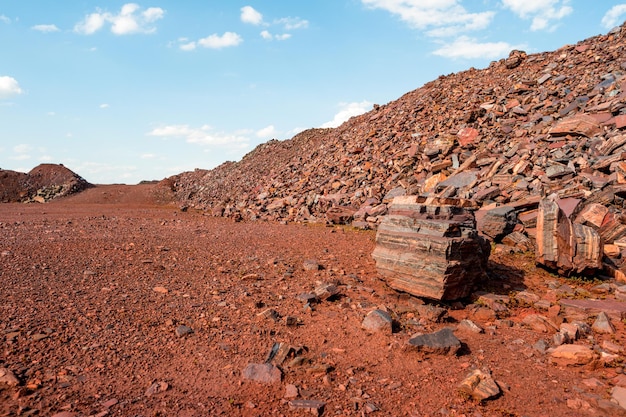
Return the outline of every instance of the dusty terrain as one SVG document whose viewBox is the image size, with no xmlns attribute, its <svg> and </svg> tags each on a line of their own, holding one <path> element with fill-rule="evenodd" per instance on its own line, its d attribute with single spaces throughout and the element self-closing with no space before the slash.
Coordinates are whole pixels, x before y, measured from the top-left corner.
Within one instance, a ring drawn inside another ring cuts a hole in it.
<svg viewBox="0 0 626 417">
<path fill-rule="evenodd" d="M 97 186 L 74 196 L 42 204 L 0 204 L 0 368 L 6 368 L 18 378 L 18 386 L 0 385 L 0 415 L 81 416 L 307 415 L 307 410 L 290 409 L 288 396 L 325 402 L 322 415 L 477 416 L 596 416 L 623 415 L 623 410 L 610 402 L 611 388 L 623 379 L 621 360 L 582 366 L 552 365 L 549 354 L 532 347 L 540 340 L 551 342 L 554 331 L 543 333 L 521 323 L 531 312 L 549 315 L 511 297 L 507 312 L 498 313 L 470 301 L 442 304 L 448 315 L 441 323 L 418 311 L 424 301 L 394 292 L 379 279 L 372 260 L 375 232 L 346 228 L 258 222 L 237 222 L 192 211 L 182 212 L 157 184 L 132 186 Z M 585 298 L 598 282 L 562 279 L 534 267 L 533 258 L 525 254 L 509 255 L 496 248 L 490 259 L 490 281 L 478 289 L 508 296 L 523 290 L 556 302 L 561 295 L 554 288 Z M 464 346 L 457 356 L 425 355 L 406 349 L 406 342 L 415 332 L 427 333 L 450 326 Z M 282 365 L 282 380 L 267 385 L 244 378 L 242 372 L 249 363 L 263 363 L 276 342 L 295 347 Z M 457 387 L 472 369 L 489 370 L 504 392 L 496 398 L 481 403 L 459 394 Z M 387 309 L 397 323 L 393 334 L 369 334 L 360 327 L 365 315 L 376 307 Z M 574 342 L 586 346 L 599 346 L 605 341 L 624 347 L 624 324 L 612 319 L 617 331 L 614 335 L 592 334 Z M 312 292 L 321 283 L 337 283 L 339 296 L 306 305 L 299 295 Z M 461 330 L 458 323 L 468 317 L 485 330 L 484 334 Z"/>
</svg>

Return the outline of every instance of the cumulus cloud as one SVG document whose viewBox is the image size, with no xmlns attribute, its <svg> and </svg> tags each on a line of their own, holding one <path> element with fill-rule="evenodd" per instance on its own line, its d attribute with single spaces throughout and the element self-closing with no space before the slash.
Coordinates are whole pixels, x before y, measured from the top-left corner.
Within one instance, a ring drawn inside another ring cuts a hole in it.
<svg viewBox="0 0 626 417">
<path fill-rule="evenodd" d="M 436 55 L 447 58 L 457 59 L 461 58 L 466 59 L 476 59 L 478 58 L 493 59 L 499 58 L 504 56 L 514 49 L 525 49 L 525 45 L 512 45 L 505 42 L 479 42 L 475 39 L 465 36 L 461 36 L 451 43 L 447 43 L 432 53 Z"/>
<path fill-rule="evenodd" d="M 381 9 L 397 16 L 413 28 L 426 31 L 427 35 L 434 37 L 453 36 L 463 32 L 485 29 L 493 19 L 495 12 L 491 11 L 476 13 L 469 12 L 460 4 L 459 0 L 361 0 L 364 5 L 373 9 Z"/>
<path fill-rule="evenodd" d="M 245 6 L 240 9 L 241 11 L 241 15 L 240 17 L 242 22 L 254 25 L 259 25 L 263 23 L 263 15 L 252 7 L 250 6 Z"/>
<path fill-rule="evenodd" d="M 553 30 L 555 26 L 550 26 L 553 21 L 558 21 L 571 14 L 574 9 L 569 5 L 571 0 L 502 0 L 504 6 L 523 19 L 532 19 L 531 28 L 532 31 L 543 30 Z"/>
<path fill-rule="evenodd" d="M 98 9 L 97 11 L 88 15 L 81 21 L 75 25 L 74 31 L 81 34 L 90 35 L 100 30 L 109 23 L 111 32 L 117 35 L 123 35 L 141 33 L 147 34 L 156 32 L 156 28 L 153 24 L 164 17 L 165 11 L 158 7 L 151 7 L 142 11 L 140 5 L 133 3 L 128 3 L 123 5 L 119 12 L 115 14 Z"/>
<path fill-rule="evenodd" d="M 601 23 L 605 28 L 610 29 L 622 23 L 623 21 L 622 17 L 626 12 L 626 4 L 620 4 L 614 6 L 606 12 L 601 21 Z"/>
<path fill-rule="evenodd" d="M 197 44 L 206 48 L 215 49 L 219 49 L 227 47 L 232 47 L 237 46 L 243 42 L 243 38 L 236 33 L 232 32 L 225 32 L 223 35 L 213 34 L 207 37 L 198 40 Z"/>
<path fill-rule="evenodd" d="M 245 135 L 248 131 L 230 133 L 218 132 L 214 132 L 210 126 L 206 125 L 199 128 L 190 127 L 189 125 L 168 125 L 153 129 L 148 135 L 157 137 L 183 139 L 188 143 L 204 145 L 222 145 L 245 144 L 249 143 L 249 138 Z"/>
<path fill-rule="evenodd" d="M 15 78 L 8 76 L 0 76 L 0 99 L 7 98 L 13 96 L 18 95 L 23 93 L 23 91 L 20 87 L 18 82 Z"/>
<path fill-rule="evenodd" d="M 104 103 L 103 103 L 99 105 L 99 108 L 104 109 L 111 107 L 108 105 L 110 104 Z"/>
<path fill-rule="evenodd" d="M 338 113 L 334 116 L 333 120 L 325 123 L 320 126 L 322 128 L 332 128 L 337 127 L 352 117 L 360 115 L 370 110 L 373 104 L 368 101 L 361 101 L 363 102 L 341 103 L 339 104 L 340 109 Z"/>
<path fill-rule="evenodd" d="M 273 125 L 269 125 L 269 126 L 259 130 L 256 132 L 256 136 L 260 138 L 270 138 L 275 136 L 276 134 L 276 130 L 274 126 Z"/>
<path fill-rule="evenodd" d="M 53 24 L 40 24 L 38 25 L 32 26 L 31 29 L 37 31 L 44 33 L 48 33 L 57 32 L 61 30 L 55 25 Z"/>
</svg>

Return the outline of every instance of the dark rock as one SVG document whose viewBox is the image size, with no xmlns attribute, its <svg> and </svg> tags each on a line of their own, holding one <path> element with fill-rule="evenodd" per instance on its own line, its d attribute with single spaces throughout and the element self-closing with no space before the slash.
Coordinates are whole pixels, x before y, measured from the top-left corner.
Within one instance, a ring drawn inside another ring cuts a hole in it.
<svg viewBox="0 0 626 417">
<path fill-rule="evenodd" d="M 441 355 L 455 355 L 461 347 L 461 343 L 450 328 L 445 328 L 434 333 L 420 335 L 412 337 L 408 342 L 409 348 L 419 352 L 436 354 Z"/>
</svg>

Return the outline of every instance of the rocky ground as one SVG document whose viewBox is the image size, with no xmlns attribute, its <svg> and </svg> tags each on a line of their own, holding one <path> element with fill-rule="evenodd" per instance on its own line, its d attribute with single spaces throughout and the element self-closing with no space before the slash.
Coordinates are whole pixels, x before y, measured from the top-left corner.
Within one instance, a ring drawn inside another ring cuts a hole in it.
<svg viewBox="0 0 626 417">
<path fill-rule="evenodd" d="M 337 226 L 285 224 L 270 222 L 235 222 L 171 205 L 170 189 L 153 184 L 133 186 L 96 186 L 77 195 L 42 204 L 0 204 L 0 415 L 82 416 L 235 415 L 249 416 L 321 414 L 325 416 L 381 415 L 422 416 L 626 416 L 626 377 L 623 366 L 625 339 L 623 318 L 625 291 L 621 283 L 598 276 L 593 280 L 565 279 L 536 268 L 533 256 L 495 245 L 488 265 L 489 280 L 480 284 L 470 300 L 437 304 L 393 291 L 379 277 L 371 257 L 376 233 Z M 478 369 L 479 388 L 464 380 Z"/>
</svg>

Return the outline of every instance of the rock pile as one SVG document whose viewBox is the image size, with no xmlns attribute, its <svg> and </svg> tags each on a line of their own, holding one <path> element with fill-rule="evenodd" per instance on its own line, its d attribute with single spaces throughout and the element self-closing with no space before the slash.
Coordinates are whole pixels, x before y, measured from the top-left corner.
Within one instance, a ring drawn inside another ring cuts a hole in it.
<svg viewBox="0 0 626 417">
<path fill-rule="evenodd" d="M 67 168 L 62 165 L 52 164 L 40 164 L 28 173 L 24 173 L 8 170 L 0 170 L 0 202 L 46 202 L 55 198 L 77 193 L 91 186 L 91 184 Z"/>
<path fill-rule="evenodd" d="M 626 192 L 626 72 L 626 28 L 620 27 L 609 32 L 551 52 L 530 55 L 514 50 L 508 58 L 493 62 L 483 70 L 473 69 L 441 77 L 385 105 L 376 105 L 370 112 L 351 119 L 338 128 L 306 131 L 287 141 L 272 141 L 260 146 L 237 163 L 230 162 L 210 171 L 199 170 L 180 174 L 170 180 L 183 205 L 238 219 L 344 223 L 364 228 L 377 228 L 393 197 L 404 195 L 434 195 L 471 199 L 485 211 L 509 205 L 508 213 L 490 213 L 507 219 L 504 227 L 488 217 L 486 234 L 497 241 L 504 239 L 521 247 L 532 247 L 539 200 L 551 194 L 556 199 L 574 198 L 582 201 L 581 210 L 589 211 L 581 224 L 596 222 L 597 228 L 605 227 L 602 244 L 613 244 L 626 234 L 626 226 L 622 214 Z M 587 233 L 574 223 L 573 237 Z M 615 258 L 621 258 L 619 242 L 614 250 Z M 576 271 L 588 265 L 574 265 L 572 269 Z M 477 214 L 480 232 L 483 219 Z"/>
</svg>

